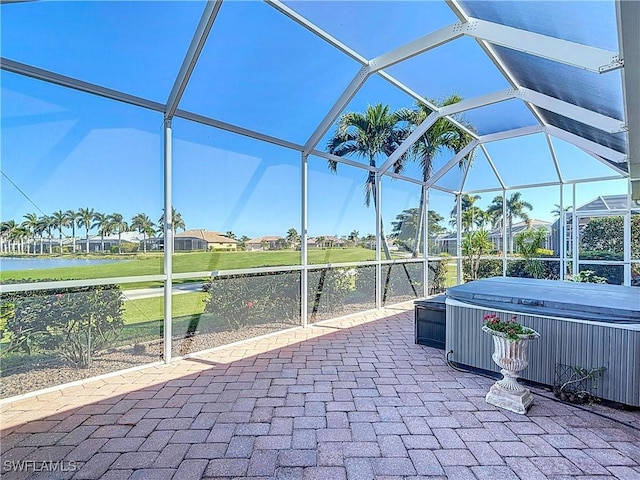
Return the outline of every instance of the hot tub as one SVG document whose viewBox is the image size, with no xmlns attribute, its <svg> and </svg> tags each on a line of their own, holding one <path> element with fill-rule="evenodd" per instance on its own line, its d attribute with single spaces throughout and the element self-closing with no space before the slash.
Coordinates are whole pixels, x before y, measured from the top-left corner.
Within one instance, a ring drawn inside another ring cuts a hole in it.
<svg viewBox="0 0 640 480">
<path fill-rule="evenodd" d="M 446 352 L 453 351 L 449 358 L 457 364 L 496 372 L 500 369 L 492 361 L 493 344 L 490 336 L 481 332 L 484 314 L 495 312 L 506 318 L 515 315 L 518 322 L 539 332 L 542 337 L 529 345 L 529 365 L 521 374 L 522 378 L 550 386 L 555 384 L 558 366 L 588 370 L 606 368 L 598 379 L 595 395 L 601 398 L 632 406 L 640 406 L 640 289 L 635 287 L 514 278 L 496 277 L 475 281 L 447 289 L 446 306 Z"/>
</svg>

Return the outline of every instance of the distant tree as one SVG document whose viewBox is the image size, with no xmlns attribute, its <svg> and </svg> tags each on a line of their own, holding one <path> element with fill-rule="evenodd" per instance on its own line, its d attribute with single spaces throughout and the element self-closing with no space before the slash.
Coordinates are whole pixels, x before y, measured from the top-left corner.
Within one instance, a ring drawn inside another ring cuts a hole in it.
<svg viewBox="0 0 640 480">
<path fill-rule="evenodd" d="M 262 251 L 263 250 L 269 250 L 269 242 L 263 239 L 260 243 Z"/>
<path fill-rule="evenodd" d="M 54 225 L 52 217 L 48 215 L 44 215 L 39 218 L 40 229 L 43 233 L 47 233 L 48 243 L 48 253 L 52 255 L 52 245 L 53 233 Z"/>
<path fill-rule="evenodd" d="M 391 222 L 392 228 L 392 237 L 404 241 L 411 249 L 412 245 L 411 240 L 413 240 L 415 234 L 418 221 L 418 208 L 410 208 L 403 211 L 397 215 L 395 221 Z"/>
<path fill-rule="evenodd" d="M 15 231 L 18 227 L 18 224 L 13 220 L 3 221 L 0 225 L 0 233 L 3 239 L 3 243 L 5 243 L 5 247 L 7 252 L 13 251 L 13 247 L 12 240 L 15 235 Z"/>
<path fill-rule="evenodd" d="M 319 247 L 324 248 L 325 248 L 325 246 L 326 238 L 323 236 L 319 236 L 317 237 L 316 238 L 316 242 Z"/>
<path fill-rule="evenodd" d="M 16 227 L 12 229 L 9 233 L 8 239 L 12 242 L 17 249 L 20 254 L 24 253 L 24 247 L 25 239 L 28 238 L 29 234 L 28 230 L 21 225 L 16 225 Z"/>
<path fill-rule="evenodd" d="M 54 212 L 51 217 L 53 229 L 58 230 L 59 236 L 59 241 L 60 253 L 62 253 L 62 241 L 63 229 L 69 225 L 67 218 L 62 210 L 57 210 L 59 211 Z"/>
<path fill-rule="evenodd" d="M 288 248 L 288 243 L 286 239 L 284 238 L 278 238 L 276 241 L 276 247 L 278 250 L 282 250 Z"/>
<path fill-rule="evenodd" d="M 238 243 L 237 248 L 243 251 L 246 250 L 247 246 L 247 242 L 251 239 L 248 236 L 244 235 L 239 239 Z"/>
<path fill-rule="evenodd" d="M 155 224 L 151 220 L 148 215 L 143 213 L 139 213 L 132 217 L 131 228 L 143 234 L 143 249 L 144 253 L 147 253 L 147 248 L 146 239 L 150 236 L 154 234 L 154 230 Z"/>
<path fill-rule="evenodd" d="M 118 253 L 120 254 L 122 253 L 121 248 L 121 236 L 122 232 L 126 232 L 129 231 L 129 225 L 124 219 L 123 215 L 118 213 L 114 213 L 109 216 L 109 219 L 112 225 L 113 229 L 117 231 L 118 235 Z"/>
<path fill-rule="evenodd" d="M 236 239 L 236 234 L 231 231 L 227 231 L 225 235 L 227 237 L 232 239 Z"/>
<path fill-rule="evenodd" d="M 41 225 L 40 225 L 38 216 L 34 213 L 29 213 L 24 216 L 25 220 L 22 222 L 22 226 L 29 232 L 32 238 L 33 246 L 33 253 L 36 254 L 36 240 L 38 236 L 42 234 Z M 42 241 L 41 246 L 40 253 L 43 253 L 42 248 Z"/>
<path fill-rule="evenodd" d="M 79 219 L 79 213 L 74 210 L 67 210 L 64 215 L 68 226 L 72 229 L 72 253 L 75 253 L 76 249 L 76 238 L 75 231 L 78 219 Z"/>
<path fill-rule="evenodd" d="M 367 248 L 370 248 L 376 240 L 376 237 L 373 233 L 369 233 L 364 236 L 361 239 Z"/>
<path fill-rule="evenodd" d="M 522 200 L 522 196 L 521 192 L 513 192 L 506 202 L 506 223 L 509 243 L 508 251 L 513 254 L 513 237 L 512 230 L 514 218 L 520 218 L 529 224 L 530 218 L 524 209 L 530 210 L 534 209 L 529 202 Z M 503 216 L 503 198 L 501 195 L 495 197 L 487 209 L 487 212 L 492 220 L 494 227 L 499 226 L 501 233 L 505 223 Z"/>
<path fill-rule="evenodd" d="M 444 217 L 435 211 L 429 210 L 428 213 L 428 237 L 432 238 L 442 234 L 447 230 L 442 225 L 443 220 L 444 222 Z"/>
<path fill-rule="evenodd" d="M 104 253 L 105 251 L 105 246 L 104 237 L 113 233 L 113 224 L 109 215 L 99 212 L 95 212 L 93 216 L 93 222 L 91 226 L 92 229 L 97 229 L 98 234 L 101 236 L 101 252 Z"/>
<path fill-rule="evenodd" d="M 471 196 L 467 194 L 461 195 L 461 208 L 462 214 L 461 223 L 462 231 L 465 232 L 471 231 L 472 227 L 482 228 L 488 219 L 488 213 L 475 205 L 475 202 L 481 198 L 479 195 Z M 457 205 L 451 210 L 451 217 L 450 226 L 457 227 Z"/>
<path fill-rule="evenodd" d="M 300 237 L 298 234 L 297 230 L 295 228 L 291 228 L 287 231 L 286 238 L 285 236 L 287 243 L 288 241 L 289 246 L 293 246 L 299 242 L 300 241 Z"/>
<path fill-rule="evenodd" d="M 85 208 L 80 208 L 78 212 L 77 226 L 80 228 L 84 227 L 86 232 L 85 241 L 86 239 L 86 253 L 89 253 L 89 230 L 93 227 L 91 227 L 95 212 L 93 209 Z"/>
<path fill-rule="evenodd" d="M 350 242 L 355 246 L 358 244 L 359 235 L 359 231 L 355 230 L 353 230 L 347 237 Z"/>
<path fill-rule="evenodd" d="M 571 206 L 566 206 L 563 210 L 559 204 L 554 204 L 554 208 L 555 207 L 550 213 L 551 213 L 555 216 L 553 217 L 559 217 L 561 212 L 562 211 L 566 212 L 571 210 Z"/>
<path fill-rule="evenodd" d="M 181 214 L 172 207 L 173 230 L 174 234 L 179 229 L 185 230 L 186 226 Z M 159 232 L 164 232 L 165 220 L 165 216 L 164 211 L 158 221 L 158 228 Z"/>
</svg>

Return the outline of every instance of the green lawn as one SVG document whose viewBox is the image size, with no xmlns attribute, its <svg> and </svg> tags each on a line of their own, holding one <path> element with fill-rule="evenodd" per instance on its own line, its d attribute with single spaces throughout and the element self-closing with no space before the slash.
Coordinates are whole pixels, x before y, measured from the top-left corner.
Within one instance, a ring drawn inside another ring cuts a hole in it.
<svg viewBox="0 0 640 480">
<path fill-rule="evenodd" d="M 457 285 L 457 263 L 455 261 L 447 263 L 445 282 L 445 287 L 449 287 Z"/>
<path fill-rule="evenodd" d="M 124 302 L 124 316 L 126 324 L 145 323 L 143 322 L 162 320 L 164 316 L 164 299 L 162 296 L 131 300 Z M 205 302 L 209 295 L 204 292 L 195 292 L 197 293 L 177 294 L 172 296 L 172 317 L 178 317 L 203 314 Z"/>
<path fill-rule="evenodd" d="M 54 269 L 8 271 L 0 272 L 2 279 L 41 279 L 54 278 L 60 280 L 76 280 L 163 274 L 163 258 L 161 254 L 139 254 L 128 260 L 116 263 L 79 267 L 66 267 Z M 284 251 L 250 252 L 206 252 L 178 253 L 173 256 L 173 273 L 205 271 L 239 269 L 273 266 L 297 265 L 301 264 L 299 251 L 282 250 Z M 375 251 L 363 248 L 350 248 L 346 249 L 311 249 L 308 254 L 309 264 L 316 264 L 366 261 L 375 259 Z"/>
</svg>

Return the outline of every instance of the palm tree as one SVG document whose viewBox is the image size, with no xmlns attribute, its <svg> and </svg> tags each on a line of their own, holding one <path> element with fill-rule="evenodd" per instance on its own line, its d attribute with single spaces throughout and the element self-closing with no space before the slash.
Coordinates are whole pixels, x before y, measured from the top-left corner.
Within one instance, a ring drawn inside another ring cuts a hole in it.
<svg viewBox="0 0 640 480">
<path fill-rule="evenodd" d="M 399 111 L 389 112 L 389 106 L 378 104 L 373 106 L 368 106 L 364 113 L 348 112 L 341 116 L 335 133 L 328 142 L 327 148 L 329 152 L 340 157 L 350 155 L 364 158 L 372 167 L 376 167 L 378 158 L 382 156 L 387 157 L 396 150 L 409 133 Z M 370 170 L 364 185 L 364 192 L 365 205 L 369 207 L 372 197 L 377 210 L 376 173 Z M 391 258 L 381 217 L 380 233 L 383 249 L 387 259 Z M 408 155 L 404 154 L 393 167 L 396 172 L 400 171 Z M 328 167 L 333 172 L 337 172 L 337 162 L 329 160 Z"/>
<path fill-rule="evenodd" d="M 113 229 L 117 229 L 118 237 L 118 253 L 121 254 L 121 234 L 124 230 L 124 232 L 129 231 L 129 225 L 124 219 L 122 215 L 118 213 L 114 213 L 109 216 Z"/>
<path fill-rule="evenodd" d="M 8 236 L 10 228 L 7 221 L 0 221 L 0 253 L 8 253 L 9 250 L 8 245 Z"/>
<path fill-rule="evenodd" d="M 227 231 L 225 234 L 225 236 L 232 239 L 236 239 L 236 234 L 231 231 Z"/>
<path fill-rule="evenodd" d="M 357 245 L 359 236 L 359 231 L 355 230 L 353 230 L 348 236 L 348 238 L 353 244 L 355 246 Z"/>
<path fill-rule="evenodd" d="M 64 252 L 63 251 L 62 246 L 62 242 L 63 228 L 68 226 L 68 221 L 66 215 L 61 211 L 63 210 L 59 210 L 55 212 L 51 215 L 52 225 L 54 229 L 58 230 L 59 234 L 59 243 L 60 253 Z"/>
<path fill-rule="evenodd" d="M 93 222 L 91 226 L 92 229 L 96 228 L 98 233 L 101 237 L 101 251 L 104 255 L 105 249 L 105 244 L 104 239 L 105 235 L 110 235 L 113 231 L 113 226 L 109 215 L 99 212 L 95 212 L 93 216 Z"/>
<path fill-rule="evenodd" d="M 78 212 L 77 225 L 80 228 L 84 227 L 86 230 L 86 234 L 85 238 L 86 242 L 86 253 L 89 253 L 89 231 L 92 227 L 92 221 L 94 217 L 95 213 L 93 209 L 85 208 L 80 208 Z"/>
<path fill-rule="evenodd" d="M 410 150 L 411 156 L 420 162 L 422 173 L 422 180 L 426 182 L 433 175 L 433 160 L 437 155 L 445 150 L 449 150 L 456 154 L 462 150 L 473 139 L 471 135 L 442 116 L 436 120 L 433 124 L 413 145 Z M 425 103 L 417 102 L 415 110 L 402 110 L 403 118 L 415 127 L 419 125 L 433 112 Z M 424 189 L 420 196 L 418 222 L 415 234 L 413 257 L 417 257 L 419 250 L 425 204 Z M 433 105 L 443 107 L 460 102 L 462 98 L 455 94 L 446 98 L 441 102 L 430 100 Z M 460 167 L 473 160 L 473 153 L 469 153 L 460 163 Z"/>
<path fill-rule="evenodd" d="M 52 217 L 47 215 L 43 215 L 43 216 L 39 218 L 39 227 L 41 232 L 46 232 L 48 237 L 49 253 L 50 255 L 52 252 L 52 232 L 54 225 Z M 41 243 L 41 251 L 42 249 L 42 241 Z"/>
<path fill-rule="evenodd" d="M 473 207 L 462 212 L 461 226 L 462 226 L 464 232 L 469 232 L 474 226 L 479 229 L 482 229 L 485 225 L 485 224 L 489 219 L 489 214 L 480 208 L 478 207 Z"/>
<path fill-rule="evenodd" d="M 0 226 L 0 234 L 3 238 L 3 245 L 6 241 L 6 247 L 5 252 L 10 253 L 13 251 L 13 246 L 12 241 L 15 236 L 15 230 L 19 227 L 14 220 L 9 220 L 1 223 Z"/>
<path fill-rule="evenodd" d="M 287 232 L 286 236 L 286 240 L 290 246 L 294 246 L 300 239 L 300 237 L 298 234 L 297 230 L 294 228 L 290 228 Z"/>
<path fill-rule="evenodd" d="M 22 226 L 28 231 L 32 239 L 33 249 L 33 253 L 36 254 L 36 239 L 38 235 L 42 233 L 40 229 L 39 219 L 35 213 L 29 213 L 23 216 L 26 219 L 22 222 Z"/>
<path fill-rule="evenodd" d="M 175 233 L 180 227 L 184 231 L 186 227 L 185 223 L 180 213 L 178 212 L 172 207 L 173 233 Z M 164 210 L 158 221 L 158 232 L 164 232 L 165 218 Z"/>
<path fill-rule="evenodd" d="M 248 236 L 244 235 L 239 239 L 238 248 L 241 250 L 246 250 L 246 246 L 247 242 L 251 239 Z"/>
<path fill-rule="evenodd" d="M 15 227 L 9 234 L 9 239 L 16 245 L 17 243 L 17 249 L 20 254 L 24 253 L 24 239 L 29 236 L 29 231 L 24 227 L 20 224 Z"/>
<path fill-rule="evenodd" d="M 64 213 L 67 224 L 67 226 L 71 227 L 72 231 L 72 252 L 75 253 L 76 249 L 76 242 L 75 231 L 77 223 L 79 218 L 79 213 L 74 210 L 68 210 Z"/>
<path fill-rule="evenodd" d="M 513 239 L 512 230 L 514 218 L 519 218 L 529 223 L 530 218 L 524 209 L 532 210 L 533 208 L 529 202 L 522 200 L 520 192 L 513 192 L 506 202 L 506 222 L 507 227 L 509 244 L 508 249 L 509 253 L 513 253 Z M 499 226 L 501 233 L 505 223 L 503 216 L 503 196 L 496 196 L 488 207 L 487 212 L 493 222 L 494 228 Z"/>
<path fill-rule="evenodd" d="M 155 230 L 154 229 L 155 225 L 147 215 L 142 213 L 139 213 L 132 217 L 131 228 L 143 234 L 143 247 L 144 253 L 147 253 L 147 248 L 146 241 L 147 237 L 153 235 Z"/>
<path fill-rule="evenodd" d="M 472 196 L 465 194 L 460 197 L 462 216 L 461 221 L 461 225 L 464 232 L 469 232 L 474 225 L 479 228 L 482 228 L 488 217 L 488 214 L 479 207 L 475 206 L 475 202 L 481 198 L 479 195 Z M 454 227 L 457 226 L 457 205 L 451 210 L 451 218 L 450 225 Z"/>
<path fill-rule="evenodd" d="M 555 216 L 553 217 L 559 217 L 561 213 L 562 212 L 566 212 L 570 210 L 571 208 L 571 206 L 566 206 L 563 210 L 559 204 L 554 204 L 554 208 L 555 207 L 550 213 L 551 213 Z"/>
</svg>

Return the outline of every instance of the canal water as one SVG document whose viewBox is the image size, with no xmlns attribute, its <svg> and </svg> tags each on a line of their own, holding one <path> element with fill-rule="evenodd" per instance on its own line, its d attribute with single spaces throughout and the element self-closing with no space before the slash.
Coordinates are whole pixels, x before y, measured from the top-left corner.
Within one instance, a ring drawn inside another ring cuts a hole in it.
<svg viewBox="0 0 640 480">
<path fill-rule="evenodd" d="M 89 266 L 119 262 L 124 260 L 103 259 L 59 258 L 26 258 L 4 257 L 0 257 L 0 271 L 30 270 L 39 269 L 49 269 L 65 267 Z"/>
</svg>

